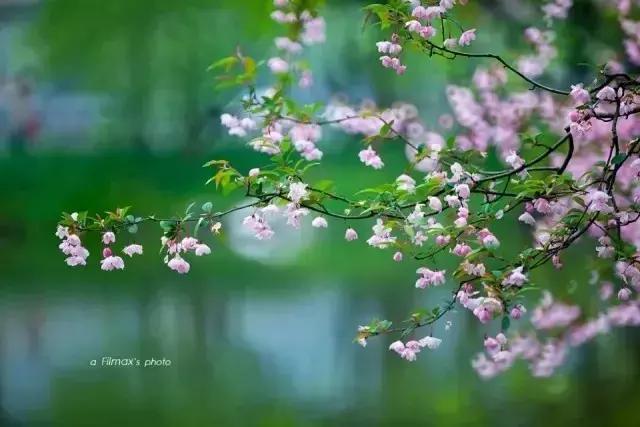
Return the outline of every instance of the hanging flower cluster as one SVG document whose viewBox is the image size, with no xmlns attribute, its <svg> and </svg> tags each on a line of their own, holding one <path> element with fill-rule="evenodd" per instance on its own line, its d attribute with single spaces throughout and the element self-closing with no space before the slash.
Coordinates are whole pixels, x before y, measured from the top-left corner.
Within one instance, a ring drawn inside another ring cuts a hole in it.
<svg viewBox="0 0 640 427">
<path fill-rule="evenodd" d="M 400 75 L 413 72 L 403 61 L 412 52 L 425 53 L 425 60 L 475 59 L 481 62 L 467 84 L 443 87 L 452 112 L 439 118 L 439 127 L 427 127 L 416 107 L 403 101 L 382 108 L 369 99 L 353 105 L 341 97 L 322 104 L 301 104 L 295 95 L 313 85 L 313 74 L 302 58 L 306 50 L 325 41 L 326 23 L 317 11 L 317 0 L 275 0 L 271 17 L 283 31 L 274 41 L 276 54 L 259 62 L 239 51 L 213 64 L 220 86 L 245 88 L 241 111 L 225 113 L 220 119 L 226 131 L 266 157 L 265 163 L 244 173 L 223 159 L 206 163 L 213 171 L 210 181 L 226 193 L 241 188 L 249 202 L 216 212 L 210 202 L 172 218 L 136 217 L 123 208 L 103 215 L 64 214 L 56 232 L 68 266 L 86 265 L 89 254 L 78 237 L 86 233 L 100 233 L 103 246 L 101 268 L 108 271 L 124 269 L 125 264 L 113 245 L 145 223 L 157 223 L 162 231 L 161 247 L 166 265 L 179 274 L 190 272 L 189 256 L 208 255 L 212 250 L 196 236 L 204 230 L 219 234 L 222 216 L 241 210 L 247 213 L 241 224 L 259 241 L 277 238 L 272 222 L 279 216 L 292 228 L 328 229 L 332 218 L 345 222 L 344 241 L 390 252 L 390 262 L 417 262 L 415 292 L 428 297 L 435 287 L 451 287 L 451 296 L 444 304 L 414 311 L 397 328 L 389 320 L 375 320 L 358 328 L 356 341 L 364 347 L 373 336 L 401 334 L 388 348 L 403 359 L 414 362 L 423 349 L 436 350 L 443 341 L 432 336 L 410 339 L 420 328 L 451 327 L 453 314 L 473 317 L 486 332 L 481 351 L 470 363 L 482 378 L 492 378 L 524 360 L 534 376 L 551 376 L 564 362 L 569 350 L 617 327 L 640 325 L 640 80 L 624 67 L 640 65 L 640 20 L 633 18 L 639 7 L 629 0 L 601 2 L 603 10 L 616 12 L 625 39 L 609 49 L 621 53 L 590 80 L 559 88 L 539 82 L 557 55 L 553 25 L 571 17 L 572 0 L 544 1 L 540 19 L 547 27 L 525 29 L 524 40 L 534 49 L 511 62 L 496 53 L 482 53 L 475 50 L 484 32 L 464 26 L 454 15 L 468 2 L 460 0 L 404 1 L 368 5 L 364 10 L 386 34 L 375 44 L 380 64 Z M 385 166 L 380 145 L 395 145 L 406 154 L 408 165 L 395 173 L 393 182 L 365 188 L 351 196 L 339 194 L 339 183 L 311 179 L 308 171 L 330 157 L 321 151 L 326 128 L 363 139 L 355 163 L 362 163 L 373 174 Z M 562 287 L 537 281 L 536 272 L 539 268 L 561 269 L 566 252 L 580 241 L 590 242 L 593 256 L 592 303 L 581 307 Z M 496 224 L 503 221 L 532 234 L 526 245 L 504 249 Z M 258 93 L 255 83 L 262 68 L 271 79 L 271 85 Z M 505 168 L 487 171 L 487 157 L 494 152 Z M 142 246 L 132 242 L 120 251 L 128 256 L 143 254 Z M 365 222 L 372 231 L 360 241 L 354 223 Z M 437 268 L 443 256 L 456 261 L 454 268 Z M 543 290 L 539 303 L 526 298 L 528 292 Z"/>
</svg>

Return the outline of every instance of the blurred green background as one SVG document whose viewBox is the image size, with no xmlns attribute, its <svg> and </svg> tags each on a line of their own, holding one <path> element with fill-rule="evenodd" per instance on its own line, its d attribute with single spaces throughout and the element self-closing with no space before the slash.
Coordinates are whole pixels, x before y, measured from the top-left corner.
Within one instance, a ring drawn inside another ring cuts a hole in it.
<svg viewBox="0 0 640 427">
<path fill-rule="evenodd" d="M 466 311 L 450 314 L 451 331 L 437 325 L 433 335 L 443 338 L 442 346 L 410 365 L 386 350 L 389 338 L 373 339 L 365 350 L 352 343 L 356 327 L 377 316 L 401 321 L 410 309 L 438 304 L 448 291 L 414 291 L 416 262 L 392 263 L 390 253 L 367 248 L 364 239 L 348 244 L 343 239 L 344 224 L 334 220 L 326 232 L 295 231 L 279 226 L 273 242 L 256 242 L 239 227 L 242 214 L 226 218 L 223 242 L 209 239 L 214 254 L 193 261 L 191 274 L 182 278 L 167 269 L 156 252 L 160 230 L 144 230 L 139 238 L 147 254 L 128 263 L 125 272 L 103 273 L 97 268 L 98 242 L 86 240 L 92 253 L 87 268 L 71 270 L 64 263 L 53 234 L 60 211 L 100 211 L 130 204 L 136 213 L 167 215 L 182 212 L 188 203 L 210 201 L 221 209 L 240 199 L 224 199 L 203 184 L 208 177 L 201 165 L 212 158 L 229 158 L 241 171 L 264 163 L 266 159 L 223 133 L 217 117 L 228 108 L 237 111 L 240 92 L 216 92 L 207 65 L 239 47 L 256 58 L 270 54 L 278 26 L 268 19 L 271 3 L 267 0 L 1 0 L 0 5 L 0 201 L 0 426 L 312 426 L 316 425 L 551 426 L 640 426 L 639 333 L 620 330 L 572 353 L 566 366 L 552 379 L 532 379 L 524 364 L 488 383 L 477 378 L 469 363 L 486 334 L 496 334 L 500 325 L 480 326 Z M 426 123 L 437 130 L 437 117 L 447 111 L 443 88 L 449 83 L 465 84 L 477 62 L 408 57 L 409 73 L 398 79 L 378 66 L 374 42 L 381 37 L 373 28 L 361 30 L 363 1 L 334 0 L 327 3 L 328 42 L 307 51 L 317 80 L 312 91 L 298 94 L 304 100 L 327 99 L 340 92 L 356 103 L 368 97 L 383 105 L 402 99 L 417 104 Z M 545 80 L 558 85 L 583 80 L 612 53 L 605 49 L 621 42 L 615 17 L 589 1 L 577 1 L 569 20 L 558 27 L 559 56 Z M 475 1 L 460 10 L 459 20 L 479 27 L 476 49 L 500 52 L 511 58 L 525 47 L 521 30 L 540 21 L 539 1 Z M 403 168 L 404 156 L 395 146 L 383 147 L 386 169 L 374 173 L 357 162 L 358 141 L 329 131 L 321 144 L 326 159 L 316 175 L 338 181 L 338 192 L 349 193 L 366 183 L 393 180 Z M 535 281 L 549 284 L 558 296 L 574 293 L 586 303 L 591 291 L 587 244 L 566 255 L 564 271 L 537 271 Z M 104 356 L 171 359 L 170 368 L 90 367 L 89 362 Z M 530 239 L 528 229 L 507 218 L 496 230 L 505 251 L 515 250 Z M 16 114 L 27 114 L 31 122 L 24 144 L 10 143 Z M 368 235 L 371 224 L 357 224 L 361 237 Z"/>
</svg>

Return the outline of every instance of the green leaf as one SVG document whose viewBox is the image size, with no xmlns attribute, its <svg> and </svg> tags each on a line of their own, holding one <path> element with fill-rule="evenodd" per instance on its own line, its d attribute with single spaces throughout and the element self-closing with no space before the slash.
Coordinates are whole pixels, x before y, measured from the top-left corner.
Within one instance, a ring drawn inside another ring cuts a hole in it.
<svg viewBox="0 0 640 427">
<path fill-rule="evenodd" d="M 202 211 L 206 212 L 207 213 L 211 213 L 213 206 L 212 202 L 207 202 L 202 205 Z"/>
<path fill-rule="evenodd" d="M 233 66 L 237 64 L 239 61 L 238 57 L 234 56 L 229 56 L 231 57 L 226 57 L 219 60 L 213 63 L 209 66 L 207 70 L 210 71 L 220 68 L 224 68 L 226 71 L 230 70 Z"/>
<path fill-rule="evenodd" d="M 614 165 L 622 164 L 620 163 L 624 162 L 627 157 L 627 153 L 622 152 L 613 157 L 612 161 L 610 162 Z"/>
</svg>

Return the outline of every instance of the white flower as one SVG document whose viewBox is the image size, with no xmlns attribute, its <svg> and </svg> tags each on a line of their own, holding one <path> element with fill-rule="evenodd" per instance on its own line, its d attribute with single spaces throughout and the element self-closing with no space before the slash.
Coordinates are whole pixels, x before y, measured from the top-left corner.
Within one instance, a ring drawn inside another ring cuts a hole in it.
<svg viewBox="0 0 640 427">
<path fill-rule="evenodd" d="M 179 273 L 180 274 L 185 274 L 189 272 L 190 268 L 190 266 L 188 262 L 187 262 L 182 258 L 178 255 L 175 256 L 175 257 L 170 260 L 169 260 L 167 264 L 169 268 Z"/>
<path fill-rule="evenodd" d="M 523 214 L 518 217 L 518 220 L 528 225 L 534 226 L 536 223 L 535 219 L 530 213 L 526 212 L 523 213 Z"/>
<path fill-rule="evenodd" d="M 195 254 L 196 256 L 200 256 L 207 255 L 211 253 L 211 250 L 209 246 L 201 243 L 202 244 L 198 244 L 195 248 Z"/>
<path fill-rule="evenodd" d="M 63 239 L 69 236 L 69 231 L 68 227 L 64 227 L 58 224 L 57 229 L 55 234 L 59 239 Z"/>
<path fill-rule="evenodd" d="M 118 256 L 109 256 L 101 260 L 101 269 L 105 271 L 111 271 L 115 269 L 124 269 L 124 262 L 122 258 Z"/>
<path fill-rule="evenodd" d="M 143 255 L 143 248 L 141 245 L 137 244 L 132 244 L 123 248 L 123 253 L 124 253 L 130 257 L 131 257 L 135 254 Z"/>
<path fill-rule="evenodd" d="M 307 184 L 300 182 L 290 183 L 288 196 L 291 201 L 297 204 L 302 200 L 308 198 L 309 194 L 307 188 Z"/>
<path fill-rule="evenodd" d="M 401 174 L 403 175 L 398 176 L 396 180 L 397 189 L 400 191 L 405 191 L 409 193 L 415 193 L 415 187 L 416 181 L 412 178 L 405 174 Z"/>
<path fill-rule="evenodd" d="M 442 203 L 439 198 L 435 197 L 428 197 L 428 203 L 431 210 L 439 212 L 442 211 L 443 207 Z"/>
<path fill-rule="evenodd" d="M 358 235 L 356 231 L 352 228 L 348 228 L 345 232 L 345 239 L 348 241 L 352 241 L 358 239 Z"/>
<path fill-rule="evenodd" d="M 328 227 L 328 223 L 326 219 L 320 215 L 312 220 L 312 226 L 316 228 L 326 228 Z"/>
<path fill-rule="evenodd" d="M 442 341 L 443 340 L 434 337 L 428 336 L 427 336 L 418 341 L 421 346 L 432 350 L 437 349 L 440 345 Z"/>
</svg>

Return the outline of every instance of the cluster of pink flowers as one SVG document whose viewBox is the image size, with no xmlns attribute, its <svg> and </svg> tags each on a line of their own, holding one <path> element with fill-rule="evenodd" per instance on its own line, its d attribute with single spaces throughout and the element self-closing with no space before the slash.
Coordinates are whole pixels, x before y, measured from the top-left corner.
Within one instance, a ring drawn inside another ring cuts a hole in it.
<svg viewBox="0 0 640 427">
<path fill-rule="evenodd" d="M 532 311 L 531 322 L 537 329 L 545 329 L 562 328 L 569 325 L 580 316 L 580 307 L 568 305 L 554 301 L 552 295 L 546 290 L 540 304 Z"/>
<path fill-rule="evenodd" d="M 256 129 L 256 122 L 252 119 L 247 117 L 240 119 L 237 117 L 230 114 L 224 113 L 220 118 L 222 125 L 226 127 L 228 130 L 229 135 L 241 137 L 245 137 L 249 132 Z"/>
<path fill-rule="evenodd" d="M 80 265 L 82 266 L 86 265 L 86 260 L 90 253 L 85 247 L 84 248 L 78 235 L 69 233 L 69 228 L 58 225 L 55 235 L 62 241 L 59 245 L 59 249 L 68 257 L 65 260 L 66 264 L 73 267 Z"/>
<path fill-rule="evenodd" d="M 111 231 L 103 232 L 102 238 L 102 242 L 105 246 L 103 250 L 103 258 L 100 263 L 101 263 L 101 269 L 105 271 L 121 270 L 125 267 L 123 259 L 120 256 L 114 255 L 112 249 L 108 246 L 116 242 L 115 233 Z"/>
<path fill-rule="evenodd" d="M 446 281 L 445 274 L 445 270 L 433 271 L 425 267 L 421 267 L 415 272 L 421 276 L 415 283 L 416 288 L 420 288 L 423 289 L 428 287 L 435 286 L 443 285 Z"/>
<path fill-rule="evenodd" d="M 187 274 L 190 270 L 190 264 L 182 257 L 188 253 L 192 252 L 197 256 L 202 256 L 210 254 L 211 250 L 209 246 L 201 242 L 197 239 L 189 236 L 185 237 L 181 240 L 167 238 L 163 236 L 161 239 L 162 245 L 166 250 L 167 254 L 164 260 L 168 267 L 180 274 Z"/>
<path fill-rule="evenodd" d="M 62 240 L 59 246 L 60 249 L 67 257 L 65 261 L 69 266 L 84 266 L 89 255 L 89 251 L 83 246 L 80 239 L 77 234 L 71 234 L 68 227 L 64 226 L 58 225 L 55 235 Z M 116 242 L 115 232 L 107 231 L 102 234 L 101 240 L 104 246 L 102 253 L 103 258 L 100 262 L 101 268 L 104 271 L 122 270 L 125 266 L 124 261 L 120 256 L 114 254 L 111 245 Z M 134 255 L 143 253 L 143 247 L 138 244 L 131 244 L 123 248 L 122 252 L 131 257 Z M 78 217 L 78 213 L 72 213 L 71 217 L 73 221 L 77 221 Z"/>
<path fill-rule="evenodd" d="M 302 157 L 309 161 L 321 160 L 323 153 L 314 144 L 321 138 L 322 134 L 320 126 L 308 124 L 294 125 L 290 130 L 289 134 L 296 150 L 300 153 Z"/>
<path fill-rule="evenodd" d="M 402 64 L 398 56 L 402 52 L 402 47 L 399 43 L 399 36 L 394 33 L 391 38 L 391 41 L 383 41 L 376 43 L 378 52 L 385 54 L 379 58 L 383 67 L 395 70 L 398 75 L 402 75 L 406 70 L 406 66 Z"/>
<path fill-rule="evenodd" d="M 408 361 L 415 361 L 417 358 L 417 354 L 421 352 L 422 349 L 426 347 L 427 349 L 434 350 L 440 346 L 442 340 L 431 336 L 427 336 L 417 341 L 413 340 L 404 343 L 401 341 L 395 341 L 389 346 L 389 350 L 393 351 L 399 355 L 402 358 Z"/>
<path fill-rule="evenodd" d="M 542 5 L 542 10 L 545 14 L 545 18 L 550 21 L 553 19 L 563 20 L 567 18 L 569 10 L 570 10 L 573 4 L 573 0 L 552 0 Z"/>
<path fill-rule="evenodd" d="M 397 238 L 391 235 L 392 228 L 386 226 L 381 219 L 378 219 L 376 223 L 372 228 L 374 233 L 367 241 L 368 245 L 381 249 L 385 249 L 396 242 Z"/>
</svg>

